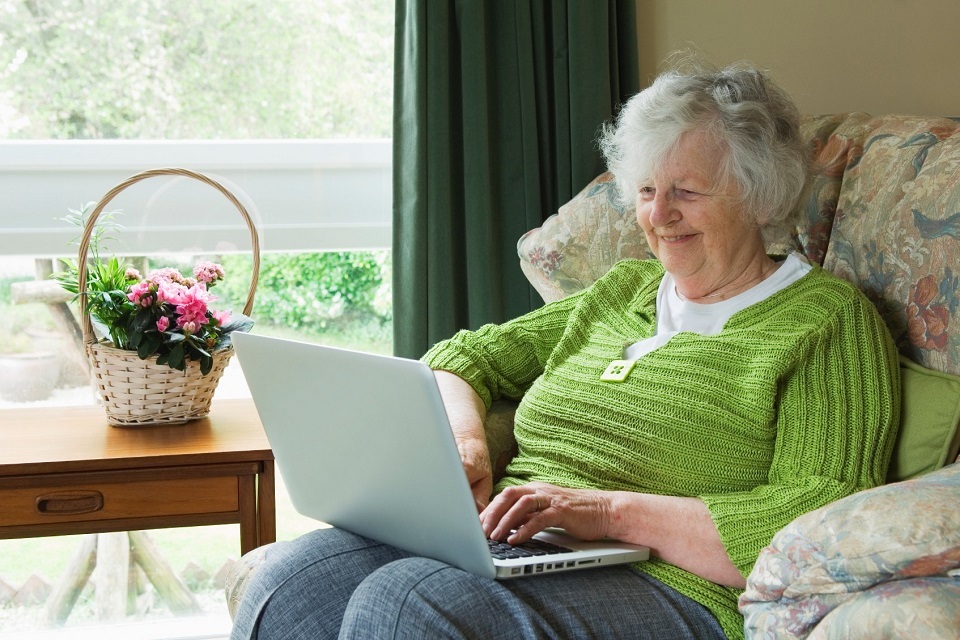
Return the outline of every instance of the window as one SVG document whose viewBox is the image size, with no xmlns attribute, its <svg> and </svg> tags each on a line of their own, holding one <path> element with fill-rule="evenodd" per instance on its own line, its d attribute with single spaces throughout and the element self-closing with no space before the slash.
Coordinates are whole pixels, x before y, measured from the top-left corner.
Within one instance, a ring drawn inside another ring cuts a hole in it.
<svg viewBox="0 0 960 640">
<path fill-rule="evenodd" d="M 60 219 L 140 170 L 171 166 L 186 167 L 219 179 L 248 207 L 260 230 L 262 263 L 254 317 L 258 331 L 384 352 L 390 349 L 389 251 L 391 239 L 391 132 L 393 3 L 389 0 L 217 0 L 192 3 L 160 1 L 0 0 L 0 193 L 0 352 L 52 347 L 62 354 L 64 336 L 43 302 L 13 302 L 15 283 L 37 281 L 37 271 L 56 258 L 74 255 L 77 230 Z M 163 178 L 134 185 L 107 207 L 124 211 L 118 221 L 126 227 L 107 248 L 110 252 L 149 260 L 155 267 L 189 264 L 198 253 L 221 259 L 231 272 L 220 296 L 234 305 L 249 269 L 249 239 L 241 218 L 223 197 L 205 185 Z M 148 587 L 138 595 L 137 617 L 169 623 L 151 625 L 152 638 L 227 633 L 223 592 L 213 577 L 237 553 L 239 536 L 234 525 L 150 532 L 181 579 L 195 592 L 210 620 L 177 625 L 160 599 L 151 600 Z M 60 579 L 81 537 L 0 541 L 0 579 L 18 591 L 38 582 L 51 586 Z M 0 627 L 10 631 L 42 628 L 42 603 L 0 605 Z M 67 620 L 68 638 L 100 625 L 88 588 Z M 294 513 L 282 490 L 278 485 L 278 538 L 289 538 L 314 526 Z M 93 401 L 64 392 L 82 385 L 57 388 L 43 402 L 0 399 L 0 420 L 5 406 Z M 233 361 L 217 392 L 224 397 L 246 393 Z"/>
</svg>

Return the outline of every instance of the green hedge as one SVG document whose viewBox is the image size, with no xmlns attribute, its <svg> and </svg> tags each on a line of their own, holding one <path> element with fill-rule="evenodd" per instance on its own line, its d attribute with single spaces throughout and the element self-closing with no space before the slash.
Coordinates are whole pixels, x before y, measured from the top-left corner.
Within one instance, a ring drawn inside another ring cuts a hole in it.
<svg viewBox="0 0 960 640">
<path fill-rule="evenodd" d="M 388 324 L 393 316 L 389 293 L 390 273 L 388 251 L 373 252 L 336 252 L 262 255 L 254 308 L 252 315 L 258 324 L 265 323 L 310 332 L 321 332 L 351 323 Z M 225 255 L 221 261 L 228 276 L 214 291 L 223 300 L 216 306 L 241 310 L 249 287 L 252 268 L 252 258 L 242 255 Z"/>
</svg>

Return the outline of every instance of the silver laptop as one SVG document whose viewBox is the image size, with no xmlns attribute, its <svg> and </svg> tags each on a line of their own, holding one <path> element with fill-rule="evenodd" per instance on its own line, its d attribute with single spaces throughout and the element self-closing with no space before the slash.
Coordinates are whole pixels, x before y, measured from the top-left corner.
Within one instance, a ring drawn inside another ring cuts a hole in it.
<svg viewBox="0 0 960 640">
<path fill-rule="evenodd" d="M 647 560 L 649 549 L 612 541 L 589 542 L 577 540 L 556 529 L 542 532 L 535 539 L 570 551 L 495 560 L 481 527 L 475 505 L 432 371 L 421 362 L 235 332 L 232 339 L 253 399 L 295 509 L 304 515 L 422 556 L 434 558 L 483 577 L 508 578 Z"/>
</svg>

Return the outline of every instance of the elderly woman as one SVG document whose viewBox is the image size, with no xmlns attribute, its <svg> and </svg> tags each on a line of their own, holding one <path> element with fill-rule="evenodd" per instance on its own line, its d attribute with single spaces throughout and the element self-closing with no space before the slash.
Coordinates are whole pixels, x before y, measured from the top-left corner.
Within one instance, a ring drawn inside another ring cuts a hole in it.
<svg viewBox="0 0 960 640">
<path fill-rule="evenodd" d="M 797 206 L 806 182 L 806 157 L 793 104 L 763 73 L 742 66 L 716 72 L 666 73 L 630 101 L 600 141 L 623 198 L 632 201 L 657 261 L 623 260 L 589 289 L 502 325 L 461 332 L 431 349 L 423 358 L 435 371 L 486 535 L 518 544 L 546 527 L 561 527 L 584 539 L 614 538 L 651 547 L 652 559 L 639 564 L 495 582 L 334 529 L 321 530 L 289 544 L 258 575 L 240 609 L 234 637 L 287 638 L 321 637 L 736 638 L 744 636 L 736 600 L 758 555 L 777 530 L 802 513 L 883 481 L 900 413 L 897 350 L 876 311 L 856 289 L 796 255 L 767 256 L 762 232 L 785 222 Z M 519 451 L 495 486 L 484 430 L 485 409 L 498 397 L 521 399 L 514 424 Z"/>
</svg>

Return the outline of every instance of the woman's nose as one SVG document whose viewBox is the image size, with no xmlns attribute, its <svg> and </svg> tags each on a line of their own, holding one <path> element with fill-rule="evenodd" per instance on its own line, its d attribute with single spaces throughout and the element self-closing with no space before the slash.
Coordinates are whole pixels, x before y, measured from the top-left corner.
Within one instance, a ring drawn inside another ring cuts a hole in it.
<svg viewBox="0 0 960 640">
<path fill-rule="evenodd" d="M 669 191 L 665 190 L 657 190 L 652 198 L 649 202 L 649 221 L 652 227 L 664 227 L 680 218 L 680 213 L 675 207 L 672 198 L 669 197 Z"/>
</svg>

